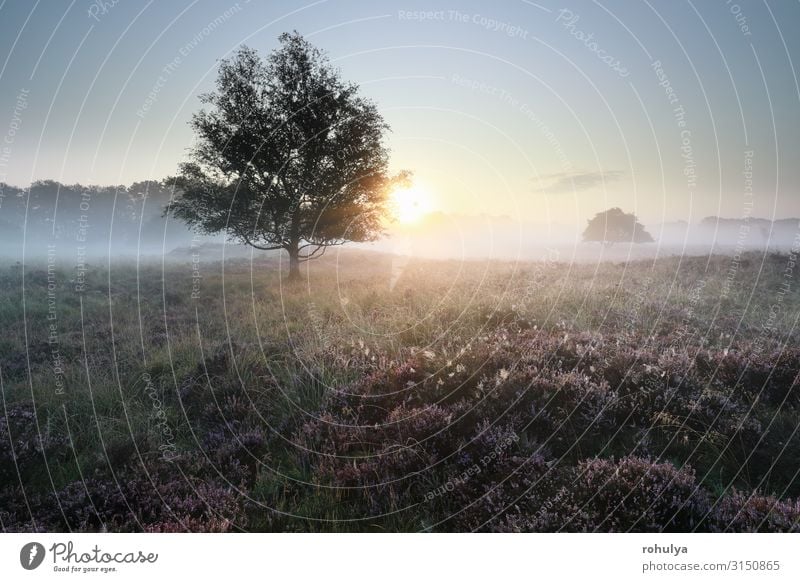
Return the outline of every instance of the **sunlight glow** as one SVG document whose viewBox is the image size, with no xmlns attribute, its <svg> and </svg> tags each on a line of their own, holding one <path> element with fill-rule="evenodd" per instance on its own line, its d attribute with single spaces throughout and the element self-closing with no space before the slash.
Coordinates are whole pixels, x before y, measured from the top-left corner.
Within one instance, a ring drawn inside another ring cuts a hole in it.
<svg viewBox="0 0 800 582">
<path fill-rule="evenodd" d="M 417 184 L 414 184 L 409 187 L 397 189 L 392 193 L 391 206 L 393 215 L 399 222 L 408 224 L 417 222 L 432 210 L 432 199 L 429 191 Z"/>
</svg>

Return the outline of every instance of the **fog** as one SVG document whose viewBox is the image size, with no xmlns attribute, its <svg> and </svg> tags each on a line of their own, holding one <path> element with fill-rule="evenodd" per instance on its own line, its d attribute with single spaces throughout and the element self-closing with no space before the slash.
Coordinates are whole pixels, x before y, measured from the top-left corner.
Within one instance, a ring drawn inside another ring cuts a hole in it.
<svg viewBox="0 0 800 582">
<path fill-rule="evenodd" d="M 126 258 L 139 256 L 153 258 L 163 256 L 182 246 L 224 241 L 222 237 L 198 236 L 183 224 L 164 216 L 164 210 L 171 200 L 172 192 L 159 181 L 139 182 L 129 186 L 94 186 L 66 185 L 51 181 L 39 181 L 24 189 L 1 184 L 0 229 L 1 254 L 5 259 L 34 260 L 56 253 L 65 260 L 78 263 L 85 259 L 97 260 L 103 257 Z"/>
<path fill-rule="evenodd" d="M 43 260 L 57 261 L 61 266 L 137 259 L 143 261 L 169 261 L 238 259 L 280 257 L 279 250 L 268 253 L 226 241 L 224 236 L 206 236 L 191 231 L 187 226 L 164 213 L 174 193 L 162 183 L 154 181 L 107 187 L 66 185 L 51 181 L 40 181 L 26 189 L 0 184 L 0 257 L 7 261 L 39 262 Z M 672 255 L 734 254 L 750 250 L 785 252 L 800 247 L 800 220 L 796 218 L 773 220 L 752 217 L 736 218 L 707 217 L 696 222 L 678 221 L 644 225 L 656 241 L 652 243 L 606 245 L 582 242 L 581 235 L 584 225 L 551 224 L 506 216 L 466 215 L 433 212 L 410 224 L 392 223 L 384 238 L 372 243 L 351 243 L 344 248 L 429 259 L 590 262 L 631 260 Z"/>
<path fill-rule="evenodd" d="M 785 252 L 800 245 L 800 220 L 793 218 L 773 221 L 755 218 L 736 219 L 708 217 L 694 223 L 679 221 L 650 225 L 644 225 L 656 241 L 652 243 L 618 243 L 611 245 L 582 242 L 582 232 L 585 225 L 546 224 L 503 217 L 450 215 L 436 212 L 417 224 L 394 226 L 386 238 L 371 245 L 373 249 L 390 253 L 437 259 L 463 259 L 540 260 L 573 262 L 614 261 L 676 255 L 734 254 L 752 250 Z"/>
</svg>

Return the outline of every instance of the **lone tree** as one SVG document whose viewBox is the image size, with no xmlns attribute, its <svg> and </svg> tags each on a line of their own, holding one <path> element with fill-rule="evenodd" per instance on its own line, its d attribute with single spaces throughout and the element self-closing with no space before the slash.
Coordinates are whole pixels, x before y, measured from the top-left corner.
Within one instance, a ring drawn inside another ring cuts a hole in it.
<svg viewBox="0 0 800 582">
<path fill-rule="evenodd" d="M 360 96 L 358 85 L 342 81 L 338 71 L 331 66 L 325 54 L 295 32 L 280 35 L 280 47 L 262 59 L 256 51 L 243 46 L 233 58 L 221 62 L 215 90 L 200 97 L 209 107 L 194 115 L 191 124 L 198 138 L 189 163 L 182 164 L 174 183 L 180 193 L 168 211 L 206 234 L 225 232 L 230 239 L 263 250 L 285 249 L 289 257 L 289 280 L 300 279 L 299 263 L 321 256 L 328 247 L 351 241 L 375 240 L 380 234 L 388 193 L 394 184 L 408 180 L 405 172 L 393 177 L 388 174 L 388 151 L 383 144 L 384 133 L 389 130 L 374 103 Z"/>
<path fill-rule="evenodd" d="M 583 242 L 601 242 L 608 245 L 618 242 L 633 242 L 637 243 L 654 242 L 653 238 L 638 221 L 634 214 L 628 214 L 616 207 L 600 213 L 590 220 L 583 234 Z"/>
</svg>

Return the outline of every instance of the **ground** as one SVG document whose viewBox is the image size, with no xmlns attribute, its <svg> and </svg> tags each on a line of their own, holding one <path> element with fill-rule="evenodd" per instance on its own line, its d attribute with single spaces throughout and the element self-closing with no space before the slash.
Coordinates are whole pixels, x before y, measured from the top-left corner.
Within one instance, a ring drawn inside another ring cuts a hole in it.
<svg viewBox="0 0 800 582">
<path fill-rule="evenodd" d="M 287 285 L 274 260 L 196 261 L 91 263 L 84 275 L 57 266 L 6 264 L 0 272 L 0 374 L 3 398 L 0 425 L 0 526 L 10 531 L 800 531 L 800 435 L 800 346 L 796 324 L 800 308 L 793 254 L 669 258 L 598 264 L 424 261 L 366 252 L 343 252 L 310 264 L 302 284 Z"/>
</svg>

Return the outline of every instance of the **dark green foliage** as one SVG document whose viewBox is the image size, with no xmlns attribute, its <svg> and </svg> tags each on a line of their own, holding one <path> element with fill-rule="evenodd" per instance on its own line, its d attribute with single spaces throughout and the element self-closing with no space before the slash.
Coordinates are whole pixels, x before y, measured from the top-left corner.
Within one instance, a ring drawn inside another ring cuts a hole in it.
<svg viewBox="0 0 800 582">
<path fill-rule="evenodd" d="M 583 241 L 588 242 L 602 242 L 608 244 L 620 242 L 631 242 L 636 243 L 653 242 L 653 238 L 638 221 L 634 214 L 628 214 L 616 207 L 597 214 L 590 220 L 583 234 Z"/>
<path fill-rule="evenodd" d="M 292 276 L 296 276 L 297 263 L 318 256 L 330 245 L 374 239 L 381 229 L 385 200 L 392 181 L 387 172 L 389 154 L 381 142 L 388 127 L 372 102 L 360 96 L 356 84 L 343 82 L 322 52 L 296 33 L 280 35 L 280 48 L 263 59 L 253 50 L 244 46 L 232 59 L 221 62 L 215 91 L 202 97 L 209 109 L 196 113 L 191 124 L 198 138 L 193 161 L 182 166 L 175 183 L 180 192 L 170 212 L 205 233 L 225 233 L 230 239 L 262 249 L 285 249 L 289 253 Z"/>
</svg>

